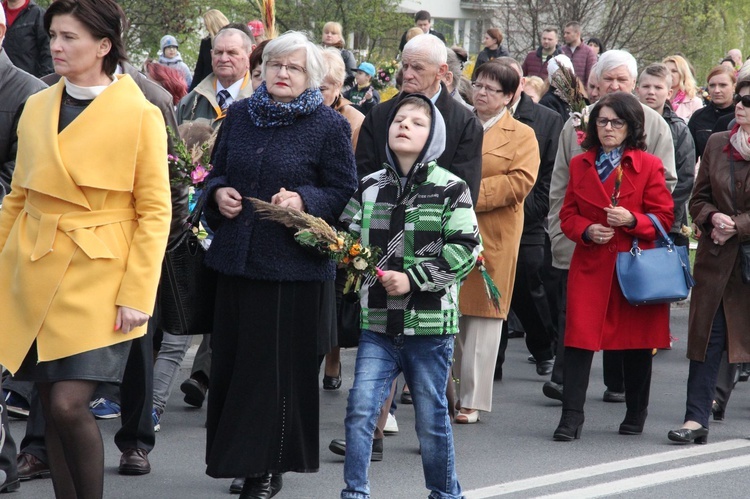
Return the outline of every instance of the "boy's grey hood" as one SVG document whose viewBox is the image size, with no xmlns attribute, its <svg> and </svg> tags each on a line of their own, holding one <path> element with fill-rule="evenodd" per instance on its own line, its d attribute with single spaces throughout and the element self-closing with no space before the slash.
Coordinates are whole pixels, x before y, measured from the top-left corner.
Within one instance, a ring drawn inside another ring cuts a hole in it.
<svg viewBox="0 0 750 499">
<path fill-rule="evenodd" d="M 388 118 L 386 128 L 386 136 L 398 111 L 407 97 L 416 97 L 429 103 L 432 111 L 431 130 L 424 148 L 417 159 L 416 163 L 427 163 L 431 161 L 436 160 L 441 156 L 445 149 L 446 139 L 446 127 L 445 122 L 440 112 L 430 99 L 420 94 L 409 94 L 402 99 L 394 108 L 391 112 Z M 386 140 L 386 154 L 389 163 L 395 167 L 396 165 L 395 157 Z"/>
</svg>

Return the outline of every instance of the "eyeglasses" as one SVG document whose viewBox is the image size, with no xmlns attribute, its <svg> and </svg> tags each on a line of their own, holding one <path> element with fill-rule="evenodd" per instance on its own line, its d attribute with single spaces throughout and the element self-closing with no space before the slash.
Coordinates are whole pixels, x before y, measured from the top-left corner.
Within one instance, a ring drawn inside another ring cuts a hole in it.
<svg viewBox="0 0 750 499">
<path fill-rule="evenodd" d="M 601 117 L 597 117 L 595 121 L 597 126 L 601 128 L 606 128 L 608 124 L 612 124 L 611 125 L 613 129 L 622 129 L 626 125 L 626 121 L 618 118 L 614 119 L 609 119 Z"/>
<path fill-rule="evenodd" d="M 497 89 L 481 83 L 476 82 L 472 82 L 471 85 L 476 91 L 480 91 L 484 89 L 487 93 L 493 93 L 498 94 L 503 93 L 503 89 Z"/>
<path fill-rule="evenodd" d="M 275 73 L 279 73 L 283 67 L 285 68 L 290 76 L 299 76 L 307 73 L 306 69 L 300 66 L 293 64 L 283 64 L 277 61 L 270 61 L 266 63 L 266 70 Z"/>
<path fill-rule="evenodd" d="M 735 105 L 741 103 L 742 103 L 743 107 L 750 109 L 750 94 L 747 94 L 743 96 L 736 94 L 733 97 L 733 101 Z"/>
</svg>

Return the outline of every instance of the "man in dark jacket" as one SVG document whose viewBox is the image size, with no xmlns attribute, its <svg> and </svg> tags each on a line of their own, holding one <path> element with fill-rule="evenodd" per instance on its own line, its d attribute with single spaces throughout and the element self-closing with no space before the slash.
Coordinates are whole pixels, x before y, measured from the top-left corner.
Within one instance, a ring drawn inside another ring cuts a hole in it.
<svg viewBox="0 0 750 499">
<path fill-rule="evenodd" d="M 642 103 L 657 111 L 669 125 L 675 150 L 675 164 L 677 175 L 677 183 L 672 194 L 674 205 L 675 220 L 669 235 L 676 244 L 683 246 L 687 246 L 689 242 L 687 235 L 680 233 L 683 225 L 687 226 L 687 206 L 694 183 L 696 158 L 694 141 L 686 123 L 674 113 L 667 99 L 671 96 L 672 76 L 666 65 L 659 63 L 648 65 L 640 75 L 637 90 L 637 95 Z"/>
<path fill-rule="evenodd" d="M 444 118 L 447 128 L 446 145 L 445 150 L 438 160 L 439 164 L 467 182 L 470 188 L 473 203 L 476 204 L 481 178 L 481 160 L 483 133 L 479 120 L 467 109 L 453 99 L 445 85 L 441 81 L 447 71 L 447 52 L 443 43 L 431 36 L 419 35 L 408 42 L 405 46 L 402 59 L 403 71 L 403 84 L 402 91 L 398 96 L 375 107 L 366 117 L 361 127 L 356 152 L 356 158 L 359 178 L 379 170 L 386 161 L 386 146 L 388 117 L 398 101 L 406 95 L 413 93 L 422 94 L 432 99 Z M 439 50 L 442 54 L 440 61 L 431 60 L 429 55 Z"/>
<path fill-rule="evenodd" d="M 3 39 L 6 31 L 4 11 L 0 8 L 0 205 L 5 194 L 10 192 L 10 182 L 14 170 L 17 147 L 17 127 L 22 108 L 27 98 L 47 86 L 41 81 L 13 65 L 2 47 Z M 4 397 L 0 397 L 0 441 L 3 445 L 0 449 L 0 493 L 13 491 L 19 488 L 19 481 L 16 463 L 16 445 L 9 431 L 7 409 Z"/>
<path fill-rule="evenodd" d="M 551 259 L 550 242 L 546 232 L 546 220 L 549 209 L 549 188 L 563 122 L 559 114 L 534 102 L 523 91 L 525 79 L 521 67 L 517 61 L 509 57 L 503 57 L 496 60 L 513 68 L 522 79 L 509 107 L 515 118 L 533 129 L 539 146 L 540 158 L 539 172 L 535 184 L 524 202 L 524 225 L 521 238 L 511 307 L 523 326 L 526 336 L 526 344 L 536 363 L 536 372 L 543 377 L 551 373 L 553 364 L 553 341 L 555 337 L 555 322 L 556 312 L 552 311 L 553 305 L 549 300 L 555 295 L 549 293 L 545 286 L 545 278 L 551 270 Z M 503 332 L 496 368 L 497 377 L 501 377 L 508 335 Z"/>
<path fill-rule="evenodd" d="M 557 55 L 561 54 L 558 44 L 558 28 L 550 27 L 544 29 L 541 34 L 541 45 L 534 51 L 529 52 L 521 66 L 523 73 L 526 77 L 537 76 L 541 78 L 546 82 L 548 76 L 547 63 L 549 59 Z"/>
<path fill-rule="evenodd" d="M 122 453 L 119 469 L 121 475 L 140 475 L 150 473 L 151 469 L 147 454 L 153 449 L 155 442 L 154 424 L 152 419 L 153 403 L 153 337 L 158 324 L 158 305 L 148 325 L 148 334 L 133 341 L 119 392 L 122 426 L 115 436 L 115 442 Z M 17 461 L 20 478 L 25 479 L 49 476 L 44 438 L 44 420 L 38 398 L 34 396 L 31 401 L 31 407 L 25 435 Z M 121 61 L 117 71 L 131 76 L 149 102 L 157 106 L 162 113 L 166 124 L 173 129 L 177 129 L 171 95 L 159 85 L 150 80 L 127 62 Z M 169 239 L 170 243 L 177 239 L 182 232 L 182 225 L 188 214 L 188 195 L 186 187 L 172 185 L 172 219 Z M 117 385 L 101 384 L 94 397 L 117 398 Z M 30 394 L 32 390 L 26 390 L 16 381 L 6 387 L 18 394 Z M 45 78 L 45 82 L 51 85 L 59 81 L 60 75 L 52 74 Z M 168 138 L 168 152 L 175 155 L 173 142 Z"/>
<path fill-rule="evenodd" d="M 445 44 L 446 40 L 443 34 L 432 29 L 431 24 L 431 14 L 425 10 L 421 10 L 415 13 L 415 26 L 420 28 L 426 34 L 430 34 L 436 36 Z M 407 42 L 406 37 L 407 32 L 404 32 L 401 39 L 399 47 L 399 52 L 403 52 L 405 46 Z"/>
<path fill-rule="evenodd" d="M 7 31 L 3 47 L 8 56 L 15 66 L 39 78 L 54 72 L 50 51 L 50 44 L 48 35 L 44 27 L 43 20 L 44 10 L 31 0 L 4 0 L 3 5 L 7 19 Z"/>
</svg>

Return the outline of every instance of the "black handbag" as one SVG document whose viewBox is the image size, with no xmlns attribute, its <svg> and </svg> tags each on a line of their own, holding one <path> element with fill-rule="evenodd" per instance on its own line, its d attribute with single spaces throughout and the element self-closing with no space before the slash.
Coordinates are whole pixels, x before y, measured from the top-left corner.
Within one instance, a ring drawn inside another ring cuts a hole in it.
<svg viewBox="0 0 750 499">
<path fill-rule="evenodd" d="M 744 284 L 750 284 L 750 243 L 741 243 L 739 247 L 739 251 L 741 274 L 742 280 Z M 731 186 L 733 207 L 736 216 L 740 213 L 737 208 L 736 199 L 735 172 L 733 159 L 730 154 L 730 169 L 731 175 L 730 182 Z"/>
<path fill-rule="evenodd" d="M 631 250 L 618 253 L 616 263 L 616 272 L 621 291 L 628 302 L 632 305 L 641 305 L 669 303 L 685 300 L 695 283 L 689 268 L 688 249 L 683 246 L 675 246 L 656 217 L 652 214 L 647 214 L 660 236 L 659 241 L 661 245 L 651 249 L 641 249 L 638 245 L 638 239 L 634 238 Z"/>
<path fill-rule="evenodd" d="M 338 346 L 342 348 L 350 348 L 358 346 L 361 332 L 360 325 L 361 306 L 359 292 L 351 292 L 343 295 L 339 304 L 337 311 L 337 324 Z"/>
<path fill-rule="evenodd" d="M 159 327 L 166 332 L 176 335 L 210 334 L 213 328 L 214 306 L 216 287 L 216 273 L 203 265 L 206 251 L 194 230 L 199 227 L 201 215 L 207 196 L 205 192 L 198 201 L 193 211 L 186 221 L 183 233 L 167 247 L 162 266 L 158 303 L 160 308 L 159 315 Z"/>
</svg>

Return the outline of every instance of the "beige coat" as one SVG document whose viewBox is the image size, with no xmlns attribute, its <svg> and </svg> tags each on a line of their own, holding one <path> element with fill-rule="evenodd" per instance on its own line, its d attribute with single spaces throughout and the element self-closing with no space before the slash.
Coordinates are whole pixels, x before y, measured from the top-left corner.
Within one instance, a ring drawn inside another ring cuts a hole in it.
<svg viewBox="0 0 750 499">
<path fill-rule="evenodd" d="M 523 203 L 536 181 L 540 160 L 538 145 L 532 128 L 515 120 L 507 110 L 502 118 L 484 134 L 482 152 L 482 177 L 477 204 L 475 209 L 483 245 L 487 268 L 501 294 L 501 309 L 498 314 L 487 298 L 482 277 L 475 268 L 461 286 L 459 303 L 461 313 L 465 315 L 503 319 L 507 318 L 513 289 L 520 241 L 524 223 Z"/>
<path fill-rule="evenodd" d="M 147 101 L 131 77 L 125 75 L 99 95 L 74 121 L 58 134 L 58 122 L 64 85 L 62 81 L 28 99 L 18 127 L 18 153 L 11 194 L 6 197 L 0 215 L 0 342 L 0 363 L 15 373 L 36 339 L 39 361 L 54 360 L 136 338 L 146 333 L 145 325 L 125 334 L 113 330 L 118 305 L 152 314 L 171 217 L 165 122 L 159 110 Z"/>
</svg>

